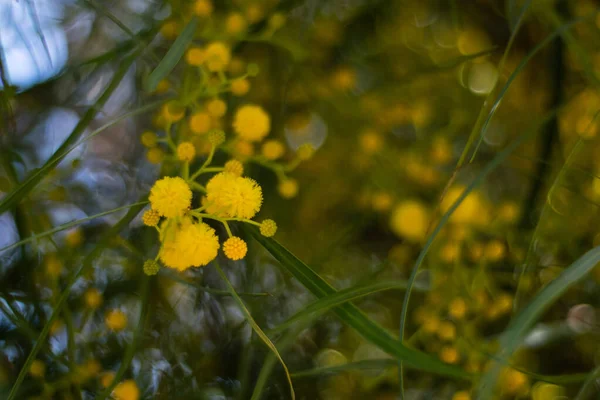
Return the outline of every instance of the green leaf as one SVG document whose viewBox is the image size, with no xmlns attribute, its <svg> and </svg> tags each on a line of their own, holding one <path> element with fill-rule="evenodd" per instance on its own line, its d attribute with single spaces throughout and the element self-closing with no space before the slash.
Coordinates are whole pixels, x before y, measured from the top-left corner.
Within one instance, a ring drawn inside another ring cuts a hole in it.
<svg viewBox="0 0 600 400">
<path fill-rule="evenodd" d="M 405 289 L 408 284 L 404 281 L 384 281 L 365 285 L 361 285 L 341 290 L 333 294 L 325 296 L 304 308 L 296 314 L 274 328 L 268 331 L 270 335 L 279 333 L 296 323 L 312 319 L 336 306 L 365 296 L 383 291 L 398 289 Z"/>
<path fill-rule="evenodd" d="M 342 304 L 333 309 L 340 319 L 358 332 L 364 339 L 377 346 L 387 353 L 415 368 L 447 376 L 468 379 L 472 376 L 457 366 L 448 365 L 429 355 L 407 347 L 392 337 L 387 331 L 370 319 L 361 311 L 352 304 Z M 292 274 L 302 285 L 320 299 L 338 292 L 306 265 L 275 240 L 261 235 L 257 227 L 246 225 L 242 227 L 274 256 L 288 272 Z"/>
<path fill-rule="evenodd" d="M 245 316 L 248 322 L 259 337 L 267 346 L 277 358 L 283 366 L 290 388 L 290 392 L 292 400 L 296 399 L 289 371 L 286 365 L 274 344 L 273 344 L 269 338 L 255 321 L 243 301 L 238 295 L 233 286 L 217 262 L 214 262 L 215 268 L 225 283 L 229 292 L 236 302 Z"/>
<path fill-rule="evenodd" d="M 393 359 L 373 359 L 369 360 L 366 360 L 332 366 L 316 368 L 304 371 L 297 372 L 292 374 L 292 377 L 297 378 L 307 378 L 317 376 L 322 376 L 326 374 L 337 374 L 352 370 L 360 370 L 383 369 L 397 366 L 397 361 Z"/>
<path fill-rule="evenodd" d="M 499 374 L 503 364 L 507 364 L 512 355 L 517 349 L 528 331 L 550 305 L 560 297 L 572 286 L 582 280 L 600 261 L 600 245 L 589 251 L 572 264 L 554 280 L 541 290 L 532 300 L 513 320 L 501 336 L 498 346 L 499 350 L 494 357 L 496 361 L 483 375 L 479 385 L 477 398 L 486 399 L 491 398 Z"/>
<path fill-rule="evenodd" d="M 170 73 L 180 60 L 184 53 L 188 45 L 192 40 L 196 31 L 198 21 L 196 17 L 193 17 L 185 27 L 181 33 L 176 39 L 156 68 L 152 72 L 147 79 L 144 86 L 145 90 L 151 92 L 155 90 L 159 82 Z"/>
</svg>

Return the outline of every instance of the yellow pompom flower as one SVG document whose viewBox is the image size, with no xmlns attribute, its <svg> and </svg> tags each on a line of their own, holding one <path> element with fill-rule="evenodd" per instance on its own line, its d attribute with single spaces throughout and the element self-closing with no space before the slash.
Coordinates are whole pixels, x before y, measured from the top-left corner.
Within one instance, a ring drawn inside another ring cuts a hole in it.
<svg viewBox="0 0 600 400">
<path fill-rule="evenodd" d="M 170 231 L 162 235 L 163 245 L 160 254 L 160 258 L 165 266 L 182 271 L 191 267 L 198 267 L 206 265 L 216 258 L 218 250 L 220 246 L 214 229 L 204 223 L 194 223 L 190 220 L 185 220 L 179 226 L 171 228 L 174 232 Z"/>
<path fill-rule="evenodd" d="M 206 209 L 209 213 L 228 218 L 242 218 L 249 219 L 253 218 L 260 209 L 262 204 L 262 189 L 255 181 L 249 178 L 237 176 L 227 172 L 223 172 L 216 175 L 207 183 L 206 188 L 207 192 L 206 199 Z"/>
<path fill-rule="evenodd" d="M 99 290 L 95 288 L 89 288 L 84 294 L 84 301 L 87 307 L 91 309 L 96 309 L 101 305 L 103 301 L 103 297 Z"/>
<path fill-rule="evenodd" d="M 44 377 L 46 371 L 46 367 L 44 363 L 40 360 L 34 360 L 31 364 L 29 370 L 29 374 L 35 378 L 39 378 L 40 379 Z"/>
<path fill-rule="evenodd" d="M 243 165 L 240 161 L 236 160 L 230 160 L 225 163 L 224 168 L 224 172 L 227 172 L 237 176 L 241 176 L 243 173 L 244 169 Z"/>
<path fill-rule="evenodd" d="M 160 28 L 160 32 L 166 39 L 171 40 L 175 39 L 177 37 L 179 29 L 179 25 L 176 21 L 170 20 L 164 23 Z"/>
<path fill-rule="evenodd" d="M 315 150 L 312 144 L 308 143 L 305 143 L 298 148 L 296 153 L 298 158 L 303 161 L 309 160 L 314 154 Z"/>
<path fill-rule="evenodd" d="M 115 309 L 108 312 L 105 317 L 105 323 L 107 327 L 111 330 L 116 332 L 122 330 L 126 327 L 127 323 L 127 316 L 121 310 Z"/>
<path fill-rule="evenodd" d="M 156 210 L 150 209 L 143 214 L 142 219 L 144 225 L 148 226 L 153 227 L 157 225 L 160 219 L 160 215 Z"/>
<path fill-rule="evenodd" d="M 294 179 L 289 178 L 280 182 L 277 189 L 279 193 L 283 198 L 290 199 L 296 196 L 299 190 L 298 182 Z"/>
<path fill-rule="evenodd" d="M 62 261 L 58 258 L 56 254 L 52 253 L 45 256 L 44 264 L 46 272 L 49 276 L 55 278 L 59 277 L 63 270 L 63 265 Z"/>
<path fill-rule="evenodd" d="M 201 17 L 207 17 L 211 15 L 213 11 L 213 5 L 211 1 L 209 0 L 196 0 L 196 1 L 193 8 L 195 14 Z"/>
<path fill-rule="evenodd" d="M 362 133 L 359 137 L 359 144 L 361 148 L 365 153 L 369 154 L 373 154 L 379 151 L 383 146 L 383 140 L 380 134 L 372 130 L 367 130 Z"/>
<path fill-rule="evenodd" d="M 271 237 L 274 236 L 277 230 L 277 225 L 274 220 L 270 219 L 266 219 L 261 223 L 260 228 L 260 232 L 263 236 L 267 237 Z"/>
<path fill-rule="evenodd" d="M 231 59 L 231 54 L 230 50 L 228 46 L 221 42 L 214 42 L 205 47 L 205 59 L 206 65 L 209 70 L 213 72 L 223 71 L 227 66 Z"/>
<path fill-rule="evenodd" d="M 84 241 L 84 237 L 83 232 L 81 228 L 77 227 L 68 231 L 65 237 L 65 244 L 70 247 L 76 247 L 80 246 L 83 242 Z"/>
<path fill-rule="evenodd" d="M 225 23 L 225 29 L 228 34 L 233 36 L 237 35 L 241 33 L 247 29 L 247 22 L 243 15 L 239 13 L 232 13 L 227 16 Z"/>
<path fill-rule="evenodd" d="M 250 88 L 250 82 L 246 79 L 236 79 L 231 82 L 231 86 L 230 88 L 232 93 L 236 96 L 242 96 L 248 93 L 248 92 Z"/>
<path fill-rule="evenodd" d="M 238 109 L 234 117 L 233 126 L 236 133 L 243 139 L 247 141 L 254 142 L 262 140 L 270 132 L 270 117 L 260 106 L 252 105 L 245 105 Z"/>
<path fill-rule="evenodd" d="M 185 113 L 185 108 L 175 101 L 170 101 L 162 106 L 162 110 L 161 114 L 166 121 L 171 122 L 176 122 L 180 120 L 184 117 Z"/>
<path fill-rule="evenodd" d="M 261 151 L 262 155 L 269 160 L 276 160 L 284 155 L 285 150 L 285 146 L 278 140 L 269 140 L 264 142 L 262 146 Z"/>
<path fill-rule="evenodd" d="M 412 242 L 419 242 L 426 238 L 429 220 L 429 213 L 426 207 L 421 202 L 414 200 L 406 200 L 396 206 L 392 212 L 390 220 L 390 227 L 395 234 Z"/>
<path fill-rule="evenodd" d="M 157 142 L 157 134 L 151 131 L 145 131 L 141 136 L 141 141 L 144 146 L 150 148 L 156 146 Z"/>
<path fill-rule="evenodd" d="M 165 155 L 164 151 L 159 147 L 151 147 L 147 152 L 146 157 L 148 161 L 152 164 L 159 164 L 163 162 Z"/>
<path fill-rule="evenodd" d="M 459 392 L 455 392 L 452 398 L 452 400 L 471 400 L 471 397 L 468 391 L 457 391 Z"/>
<path fill-rule="evenodd" d="M 161 94 L 166 92 L 170 89 L 171 85 L 169 81 L 167 79 L 163 79 L 159 81 L 153 93 L 157 94 Z"/>
<path fill-rule="evenodd" d="M 217 98 L 211 100 L 206 103 L 206 108 L 208 112 L 211 116 L 215 118 L 219 118 L 226 114 L 226 110 L 227 112 L 227 107 L 226 103 L 222 100 Z"/>
<path fill-rule="evenodd" d="M 505 394 L 512 395 L 522 395 L 526 394 L 529 389 L 529 381 L 528 377 L 524 374 L 514 369 L 510 368 L 503 369 L 500 379 L 501 385 L 501 389 Z"/>
<path fill-rule="evenodd" d="M 104 387 L 106 388 L 107 387 L 111 384 L 114 379 L 115 375 L 114 372 L 110 371 L 103 373 L 100 378 L 100 384 Z"/>
<path fill-rule="evenodd" d="M 194 145 L 190 142 L 183 142 L 178 145 L 177 150 L 177 156 L 180 161 L 191 162 L 194 158 L 196 154 L 196 150 Z"/>
<path fill-rule="evenodd" d="M 467 305 L 463 298 L 457 297 L 451 301 L 448 307 L 448 312 L 453 318 L 458 319 L 463 319 L 465 316 L 467 312 Z"/>
<path fill-rule="evenodd" d="M 440 324 L 437 331 L 437 334 L 440 339 L 447 341 L 451 341 L 455 339 L 456 337 L 456 329 L 455 325 L 451 322 L 447 321 L 444 321 L 440 323 Z"/>
<path fill-rule="evenodd" d="M 227 258 L 234 260 L 239 260 L 244 258 L 247 253 L 247 245 L 245 241 L 238 237 L 233 236 L 226 240 L 223 245 L 223 250 Z"/>
<path fill-rule="evenodd" d="M 254 147 L 252 143 L 242 140 L 240 140 L 235 142 L 234 147 L 234 153 L 236 157 L 242 160 L 246 160 L 254 155 L 255 151 L 254 152 Z"/>
<path fill-rule="evenodd" d="M 159 264 L 154 260 L 146 260 L 143 265 L 143 271 L 146 275 L 151 276 L 155 275 L 159 272 L 160 268 Z"/>
<path fill-rule="evenodd" d="M 169 218 L 180 216 L 191 206 L 192 192 L 188 185 L 181 177 L 165 177 L 155 183 L 150 192 L 149 199 L 152 209 L 157 211 L 160 215 Z"/>
<path fill-rule="evenodd" d="M 206 58 L 204 50 L 198 47 L 191 47 L 186 51 L 185 58 L 186 62 L 190 65 L 195 66 L 199 66 L 203 64 Z"/>
<path fill-rule="evenodd" d="M 451 346 L 447 346 L 442 348 L 439 354 L 440 359 L 444 362 L 450 364 L 456 364 L 460 359 L 460 355 L 458 351 L 455 347 Z"/>
<path fill-rule="evenodd" d="M 188 123 L 191 131 L 196 134 L 205 134 L 211 129 L 212 125 L 212 117 L 206 112 L 196 112 L 189 118 Z"/>
<path fill-rule="evenodd" d="M 116 400 L 138 400 L 140 396 L 140 392 L 134 380 L 125 380 L 117 385 L 114 389 L 112 393 L 112 397 Z"/>
<path fill-rule="evenodd" d="M 486 203 L 482 196 L 479 192 L 473 191 L 467 196 L 453 213 L 450 219 L 452 222 L 460 224 L 469 224 L 482 225 L 486 224 L 489 220 L 488 208 Z M 442 200 L 440 208 L 442 212 L 448 211 L 463 193 L 465 189 L 464 185 L 450 188 Z"/>
</svg>

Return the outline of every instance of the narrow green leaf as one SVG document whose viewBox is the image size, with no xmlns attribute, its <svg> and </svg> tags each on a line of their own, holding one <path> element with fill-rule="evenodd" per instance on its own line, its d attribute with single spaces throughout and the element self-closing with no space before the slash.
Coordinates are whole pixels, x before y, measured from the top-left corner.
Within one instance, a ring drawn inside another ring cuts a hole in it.
<svg viewBox="0 0 600 400">
<path fill-rule="evenodd" d="M 220 267 L 216 261 L 214 264 L 217 271 L 225 283 L 229 292 L 236 302 L 245 316 L 248 322 L 256 333 L 265 344 L 270 349 L 280 362 L 284 369 L 290 388 L 290 392 L 292 400 L 295 400 L 295 394 L 289 371 L 286 365 L 274 344 L 273 344 L 269 338 L 255 321 L 243 301 L 238 295 L 233 286 L 222 269 Z M 255 400 L 253 396 L 252 400 Z"/>
<path fill-rule="evenodd" d="M 385 330 L 352 304 L 342 304 L 333 309 L 340 319 L 358 332 L 361 336 L 387 353 L 404 361 L 409 365 L 415 368 L 443 375 L 468 379 L 471 375 L 456 366 L 446 364 L 429 355 L 407 347 L 395 339 Z M 261 235 L 257 227 L 246 225 L 242 227 L 275 257 L 288 272 L 292 274 L 300 283 L 316 296 L 320 298 L 337 293 L 327 282 L 275 240 Z"/>
<path fill-rule="evenodd" d="M 71 289 L 79 277 L 92 267 L 94 261 L 121 230 L 125 228 L 143 208 L 142 204 L 131 208 L 125 216 L 103 234 L 98 243 L 83 259 L 81 268 L 72 272 L 68 278 L 66 286 L 55 305 L 50 317 L 42 329 L 36 341 L 34 346 L 20 371 L 14 384 L 9 393 L 7 400 L 14 400 L 18 393 L 19 388 L 28 372 L 31 365 L 38 353 L 45 344 L 49 332 L 51 327 L 62 311 L 62 308 L 70 295 Z"/>
<path fill-rule="evenodd" d="M 397 361 L 394 359 L 372 359 L 370 360 L 366 360 L 355 362 L 332 366 L 316 368 L 298 372 L 292 374 L 292 377 L 297 378 L 307 378 L 317 376 L 322 376 L 325 374 L 337 374 L 352 370 L 360 370 L 383 369 L 397 366 Z"/>
<path fill-rule="evenodd" d="M 156 68 L 152 72 L 147 79 L 144 86 L 145 90 L 150 92 L 155 90 L 159 82 L 169 74 L 177 64 L 183 55 L 188 45 L 192 40 L 196 31 L 198 21 L 196 17 L 193 17 L 185 27 L 181 33 L 176 39 Z"/>
<path fill-rule="evenodd" d="M 60 225 L 55 228 L 46 231 L 39 234 L 35 234 L 20 241 L 4 247 L 0 248 L 0 252 L 6 251 L 16 247 L 18 247 L 36 240 L 38 240 L 56 233 L 104 216 L 133 207 L 147 204 L 149 201 L 144 201 L 131 204 L 113 209 L 81 219 L 73 221 Z"/>
<path fill-rule="evenodd" d="M 270 335 L 279 333 L 286 329 L 290 326 L 301 321 L 313 319 L 319 315 L 339 305 L 365 296 L 383 291 L 398 289 L 405 289 L 407 285 L 405 281 L 385 281 L 365 285 L 361 285 L 341 290 L 333 294 L 325 296 L 310 304 L 294 315 L 276 327 L 268 331 Z"/>
<path fill-rule="evenodd" d="M 560 297 L 572 286 L 582 280 L 600 261 L 600 245 L 589 251 L 572 264 L 555 279 L 542 289 L 513 320 L 502 335 L 499 342 L 499 350 L 494 357 L 495 361 L 482 377 L 478 389 L 478 398 L 484 399 L 491 398 L 499 374 L 503 364 L 506 364 L 512 355 L 517 349 L 528 331 L 550 305 Z"/>
<path fill-rule="evenodd" d="M 35 186 L 65 157 L 68 152 L 67 150 L 76 142 L 92 120 L 103 107 L 126 74 L 130 67 L 139 55 L 139 51 L 129 56 L 122 64 L 113 77 L 107 88 L 93 106 L 90 107 L 68 137 L 42 167 L 33 171 L 26 179 L 10 192 L 6 194 L 0 202 L 0 215 L 12 208 L 34 189 Z"/>
</svg>

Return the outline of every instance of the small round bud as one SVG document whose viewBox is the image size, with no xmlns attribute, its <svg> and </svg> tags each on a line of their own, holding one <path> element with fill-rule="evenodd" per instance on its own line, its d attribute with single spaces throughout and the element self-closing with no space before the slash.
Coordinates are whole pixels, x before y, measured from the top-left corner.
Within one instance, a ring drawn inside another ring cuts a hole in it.
<svg viewBox="0 0 600 400">
<path fill-rule="evenodd" d="M 300 160 L 305 161 L 311 158 L 314 154 L 315 150 L 311 143 L 306 143 L 302 145 L 297 149 L 297 156 Z"/>
<path fill-rule="evenodd" d="M 146 157 L 148 161 L 152 164 L 159 164 L 163 162 L 165 155 L 164 151 L 159 147 L 151 147 L 147 152 Z"/>
<path fill-rule="evenodd" d="M 250 63 L 247 67 L 247 72 L 248 76 L 253 77 L 257 76 L 260 70 L 259 66 L 258 65 L 254 63 Z"/>
<path fill-rule="evenodd" d="M 225 135 L 224 131 L 220 130 L 214 130 L 208 133 L 208 140 L 210 144 L 216 147 L 220 145 L 225 142 Z"/>
<path fill-rule="evenodd" d="M 230 160 L 225 163 L 224 167 L 224 171 L 227 172 L 231 173 L 237 176 L 241 176 L 243 173 L 244 169 L 243 165 L 240 161 L 236 160 Z"/>
<path fill-rule="evenodd" d="M 278 186 L 278 191 L 281 196 L 287 199 L 294 198 L 297 194 L 299 190 L 297 180 L 289 178 L 280 182 Z"/>
<path fill-rule="evenodd" d="M 233 236 L 226 240 L 223 245 L 223 249 L 226 257 L 232 260 L 239 260 L 244 258 L 247 252 L 247 245 L 245 241 L 238 237 Z"/>
<path fill-rule="evenodd" d="M 277 230 L 277 225 L 275 221 L 270 219 L 266 219 L 261 223 L 260 228 L 260 232 L 263 236 L 267 237 L 271 237 L 274 236 Z"/>
<path fill-rule="evenodd" d="M 159 271 L 160 268 L 158 263 L 154 260 L 146 260 L 143 266 L 143 270 L 146 275 L 151 276 L 156 275 Z"/>
<path fill-rule="evenodd" d="M 194 158 L 196 154 L 196 150 L 194 146 L 191 142 L 183 142 L 177 146 L 177 157 L 180 161 L 191 162 Z"/>
<path fill-rule="evenodd" d="M 160 215 L 159 214 L 156 210 L 150 209 L 143 214 L 142 219 L 144 225 L 148 226 L 153 227 L 157 225 L 160 219 Z"/>
<path fill-rule="evenodd" d="M 155 133 L 151 131 L 145 131 L 141 136 L 141 141 L 144 146 L 150 148 L 156 146 L 158 137 L 157 137 L 156 133 Z"/>
</svg>

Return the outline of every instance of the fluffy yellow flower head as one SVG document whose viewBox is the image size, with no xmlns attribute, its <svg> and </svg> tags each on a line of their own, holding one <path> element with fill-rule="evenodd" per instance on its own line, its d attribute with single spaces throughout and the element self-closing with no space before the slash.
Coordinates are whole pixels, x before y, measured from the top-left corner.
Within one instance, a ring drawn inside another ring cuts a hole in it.
<svg viewBox="0 0 600 400">
<path fill-rule="evenodd" d="M 236 96 L 242 96 L 248 93 L 248 92 L 250 88 L 250 82 L 246 79 L 236 79 L 231 82 L 231 92 Z"/>
<path fill-rule="evenodd" d="M 34 360 L 31 364 L 30 369 L 29 367 L 29 372 L 33 377 L 38 378 L 43 378 L 45 374 L 46 370 L 46 367 L 44 363 L 40 360 Z"/>
<path fill-rule="evenodd" d="M 397 205 L 391 214 L 390 225 L 393 232 L 399 236 L 413 242 L 417 242 L 421 241 L 426 237 L 429 219 L 429 213 L 425 206 L 420 202 L 415 200 L 407 200 Z"/>
<path fill-rule="evenodd" d="M 127 316 L 121 311 L 117 309 L 108 312 L 105 317 L 105 323 L 110 330 L 117 331 L 121 331 L 126 327 L 127 323 Z"/>
<path fill-rule="evenodd" d="M 184 161 L 191 162 L 194 158 L 196 154 L 196 150 L 194 146 L 191 142 L 183 142 L 178 145 L 177 150 L 177 157 L 180 161 Z"/>
<path fill-rule="evenodd" d="M 152 164 L 161 164 L 164 159 L 165 154 L 163 150 L 161 148 L 157 147 L 153 147 L 148 150 L 148 151 L 146 155 L 147 160 Z"/>
<path fill-rule="evenodd" d="M 156 146 L 157 142 L 157 134 L 151 131 L 145 131 L 141 136 L 141 141 L 144 146 L 150 148 Z"/>
<path fill-rule="evenodd" d="M 216 98 L 212 100 L 211 100 L 206 103 L 206 108 L 209 114 L 213 117 L 218 118 L 222 117 L 226 113 L 227 109 L 227 105 L 226 104 L 223 100 Z"/>
<path fill-rule="evenodd" d="M 194 13 L 199 16 L 202 17 L 206 17 L 211 15 L 213 11 L 213 5 L 211 1 L 207 0 L 197 0 L 194 5 Z"/>
<path fill-rule="evenodd" d="M 86 306 L 92 309 L 96 309 L 97 308 L 101 305 L 103 301 L 103 297 L 99 290 L 95 288 L 89 288 L 84 294 L 84 299 Z"/>
<path fill-rule="evenodd" d="M 231 54 L 230 50 L 228 46 L 221 42 L 214 42 L 205 47 L 205 55 L 206 65 L 209 70 L 213 72 L 223 71 L 229 63 L 231 59 Z"/>
<path fill-rule="evenodd" d="M 232 260 L 239 260 L 244 258 L 247 252 L 247 245 L 245 241 L 238 237 L 233 236 L 226 240 L 223 245 L 223 249 L 226 257 Z"/>
<path fill-rule="evenodd" d="M 150 192 L 149 199 L 152 209 L 157 211 L 160 215 L 169 218 L 183 215 L 184 211 L 189 208 L 191 204 L 192 194 L 188 184 L 180 177 L 165 177 L 155 183 Z"/>
<path fill-rule="evenodd" d="M 452 400 L 471 400 L 471 397 L 468 391 L 458 391 L 453 395 Z"/>
<path fill-rule="evenodd" d="M 125 380 L 117 385 L 114 389 L 112 393 L 112 397 L 116 400 L 138 400 L 140 396 L 140 392 L 134 380 Z"/>
<path fill-rule="evenodd" d="M 296 196 L 299 190 L 299 186 L 297 180 L 290 178 L 281 181 L 278 186 L 277 189 L 279 193 L 283 198 L 290 199 Z"/>
<path fill-rule="evenodd" d="M 187 51 L 185 55 L 185 59 L 188 64 L 194 66 L 199 66 L 203 64 L 205 60 L 205 54 L 204 50 L 198 47 L 192 47 L 187 50 Z"/>
<path fill-rule="evenodd" d="M 453 213 L 449 221 L 459 224 L 485 225 L 489 220 L 489 210 L 486 202 L 480 192 L 474 191 L 467 196 Z M 463 186 L 457 186 L 448 190 L 441 203 L 441 211 L 445 212 L 449 210 L 462 194 L 466 188 Z"/>
<path fill-rule="evenodd" d="M 181 225 L 172 228 L 174 232 L 170 231 L 163 235 L 163 245 L 160 255 L 161 261 L 168 267 L 182 271 L 193 266 L 197 267 L 206 265 L 216 257 L 219 247 L 218 239 L 213 228 L 204 223 L 194 223 L 190 220 L 185 220 Z"/>
<path fill-rule="evenodd" d="M 262 189 L 255 181 L 249 178 L 237 176 L 231 173 L 223 172 L 216 175 L 207 183 L 206 208 L 209 213 L 228 218 L 239 218 L 252 219 L 258 212 L 262 204 Z"/>
<path fill-rule="evenodd" d="M 270 132 L 270 117 L 260 106 L 252 105 L 245 105 L 238 109 L 234 117 L 233 126 L 236 133 L 243 139 L 252 142 L 260 141 Z"/>
<path fill-rule="evenodd" d="M 211 128 L 213 124 L 212 118 L 208 112 L 201 111 L 193 114 L 188 121 L 190 129 L 193 133 L 198 134 L 204 134 L 208 132 Z"/>
</svg>

